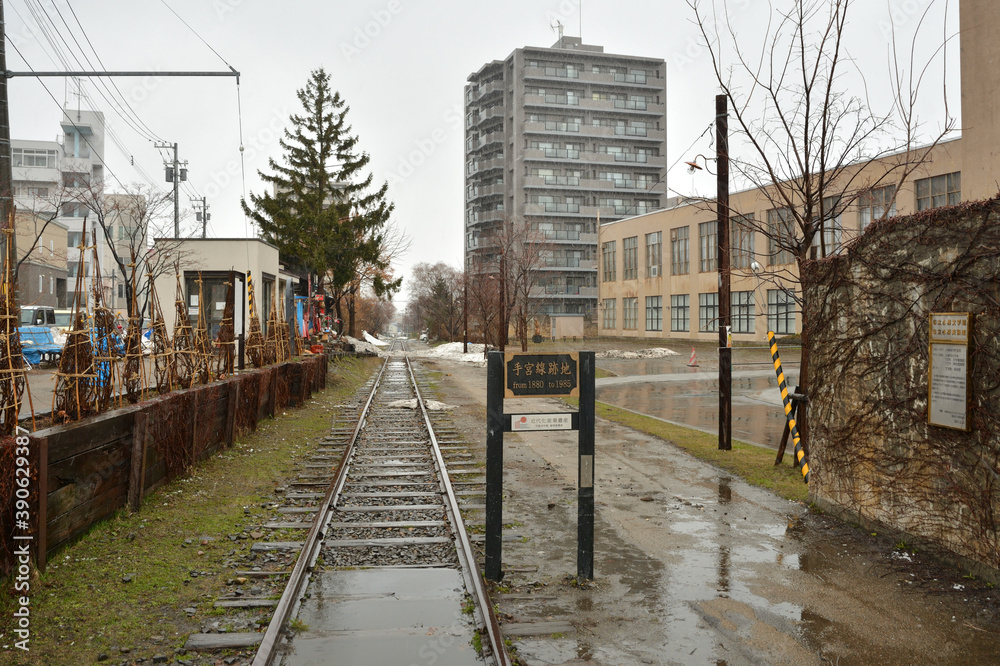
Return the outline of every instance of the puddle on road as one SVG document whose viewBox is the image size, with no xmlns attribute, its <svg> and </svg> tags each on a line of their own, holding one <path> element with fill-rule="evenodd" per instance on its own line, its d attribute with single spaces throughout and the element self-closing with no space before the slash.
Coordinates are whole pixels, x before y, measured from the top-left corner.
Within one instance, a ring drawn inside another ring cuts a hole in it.
<svg viewBox="0 0 1000 666">
<path fill-rule="evenodd" d="M 693 380 L 684 382 L 641 383 L 598 387 L 595 394 L 598 400 L 645 414 L 707 430 L 717 431 L 719 404 L 717 380 Z M 733 379 L 732 422 L 733 437 L 738 440 L 751 442 L 777 449 L 785 422 L 784 410 L 777 404 L 770 404 L 761 400 L 780 400 L 775 376 L 749 377 Z"/>
</svg>

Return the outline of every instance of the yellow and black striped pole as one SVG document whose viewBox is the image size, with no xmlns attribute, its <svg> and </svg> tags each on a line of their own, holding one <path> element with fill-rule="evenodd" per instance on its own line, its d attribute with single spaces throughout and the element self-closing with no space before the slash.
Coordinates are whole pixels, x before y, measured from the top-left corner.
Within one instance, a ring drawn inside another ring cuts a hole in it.
<svg viewBox="0 0 1000 666">
<path fill-rule="evenodd" d="M 782 370 L 775 336 L 772 331 L 768 331 L 767 336 L 777 377 L 779 389 L 781 393 L 785 415 L 788 422 L 789 430 L 794 446 L 795 459 L 800 466 L 804 481 L 808 484 L 809 476 L 809 470 L 808 461 L 801 443 L 796 421 L 792 413 L 792 405 L 785 377 Z"/>
</svg>

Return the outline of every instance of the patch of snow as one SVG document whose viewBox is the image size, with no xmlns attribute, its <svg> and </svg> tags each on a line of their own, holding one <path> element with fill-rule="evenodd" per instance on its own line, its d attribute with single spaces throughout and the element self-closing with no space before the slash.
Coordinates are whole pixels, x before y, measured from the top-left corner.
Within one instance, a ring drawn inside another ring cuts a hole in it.
<svg viewBox="0 0 1000 666">
<path fill-rule="evenodd" d="M 613 349 L 597 353 L 596 358 L 626 359 L 638 359 L 661 358 L 680 355 L 679 353 L 667 348 L 653 348 L 634 351 L 629 351 Z"/>
<path fill-rule="evenodd" d="M 427 411 L 444 411 L 456 408 L 455 407 L 438 401 L 430 400 L 425 403 Z M 415 397 L 414 399 L 403 399 L 392 402 L 387 406 L 412 409 L 417 409 L 417 401 Z"/>
<path fill-rule="evenodd" d="M 486 362 L 484 355 L 484 345 L 481 344 L 469 343 L 468 348 L 468 353 L 463 353 L 463 342 L 449 342 L 430 349 L 411 352 L 411 355 L 467 363 L 480 366 L 485 366 Z"/>
<path fill-rule="evenodd" d="M 362 332 L 365 340 L 369 343 L 377 347 L 384 347 L 389 345 L 389 343 L 378 339 L 371 335 L 367 331 L 363 330 Z"/>
<path fill-rule="evenodd" d="M 354 348 L 356 352 L 365 352 L 375 354 L 380 354 L 380 348 L 368 342 L 349 336 L 345 334 L 342 338 L 355 347 Z"/>
</svg>

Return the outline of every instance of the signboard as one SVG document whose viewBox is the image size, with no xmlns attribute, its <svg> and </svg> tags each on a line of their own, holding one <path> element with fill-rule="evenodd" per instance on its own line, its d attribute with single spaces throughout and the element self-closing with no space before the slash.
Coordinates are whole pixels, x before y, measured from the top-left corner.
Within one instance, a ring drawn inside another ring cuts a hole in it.
<svg viewBox="0 0 1000 666">
<path fill-rule="evenodd" d="M 545 354 L 534 354 L 509 352 L 504 355 L 504 398 L 529 397 L 579 397 L 579 357 L 577 352 Z"/>
<path fill-rule="evenodd" d="M 531 431 L 543 431 L 572 430 L 572 413 L 559 413 L 539 414 L 514 414 L 510 415 L 512 432 Z"/>
<path fill-rule="evenodd" d="M 930 317 L 929 344 L 928 395 L 928 424 L 965 431 L 969 431 L 968 412 L 968 346 L 973 316 L 969 313 L 932 313 Z"/>
</svg>

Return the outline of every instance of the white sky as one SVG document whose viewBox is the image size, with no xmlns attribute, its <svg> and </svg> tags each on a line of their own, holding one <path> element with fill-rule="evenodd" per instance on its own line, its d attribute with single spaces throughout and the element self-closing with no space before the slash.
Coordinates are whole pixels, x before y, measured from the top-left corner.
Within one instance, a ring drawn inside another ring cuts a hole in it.
<svg viewBox="0 0 1000 666">
<path fill-rule="evenodd" d="M 290 114 L 300 112 L 295 90 L 304 86 L 311 69 L 323 66 L 351 109 L 348 117 L 364 151 L 370 152 L 376 182 L 390 180 L 390 197 L 396 204 L 396 223 L 411 240 L 410 250 L 395 269 L 404 278 L 414 263 L 442 261 L 461 266 L 463 234 L 463 87 L 468 74 L 522 46 L 549 46 L 557 40 L 551 24 L 560 19 L 568 36 L 580 34 L 579 0 L 495 0 L 419 2 L 404 0 L 265 1 L 261 0 L 165 0 L 216 51 L 240 73 L 241 116 L 233 78 L 121 78 L 114 81 L 136 116 L 160 139 L 179 144 L 180 160 L 188 160 L 189 180 L 180 201 L 194 227 L 188 196 L 207 196 L 212 215 L 209 236 L 242 237 L 250 232 L 238 203 L 246 191 L 261 192 L 257 169 L 267 169 L 267 157 L 280 157 L 277 139 Z M 96 68 L 100 68 L 74 18 L 75 14 L 107 70 L 228 70 L 227 66 L 159 0 L 9 0 L 4 3 L 7 26 L 7 68 L 13 71 L 65 69 L 44 34 L 48 33 L 64 53 L 87 53 Z M 714 192 L 714 177 L 687 175 L 683 162 L 713 149 L 708 135 L 699 139 L 714 115 L 715 84 L 710 61 L 685 0 L 587 0 L 582 7 L 583 42 L 605 46 L 606 52 L 665 58 L 667 62 L 668 165 L 679 164 L 668 173 L 669 188 L 686 194 Z M 932 7 L 917 60 L 924 62 L 941 42 L 946 8 L 949 34 L 958 33 L 958 0 L 857 0 L 852 5 L 849 54 L 864 75 L 877 106 L 884 110 L 888 101 L 878 97 L 888 78 L 889 21 L 894 19 L 901 43 L 907 46 L 925 8 Z M 36 78 L 9 78 L 11 138 L 53 140 L 59 132 L 60 103 L 77 101 L 61 78 L 43 79 L 57 101 L 53 101 Z M 89 81 L 89 95 L 123 143 L 124 151 L 108 140 L 104 154 L 110 171 L 125 184 L 144 180 L 131 159 L 163 189 L 163 155 L 144 134 L 135 131 Z M 729 0 L 730 15 L 741 38 L 751 44 L 766 26 L 769 8 L 763 0 Z M 941 73 L 934 72 L 925 85 L 923 115 L 929 134 L 943 122 Z M 948 50 L 949 103 L 952 116 L 959 113 L 958 40 Z M 246 174 L 245 187 L 239 171 L 241 121 Z M 59 27 L 40 30 L 36 18 L 47 16 Z M 71 69 L 91 69 L 90 65 L 70 61 Z M 395 303 L 404 308 L 405 286 Z"/>
</svg>

